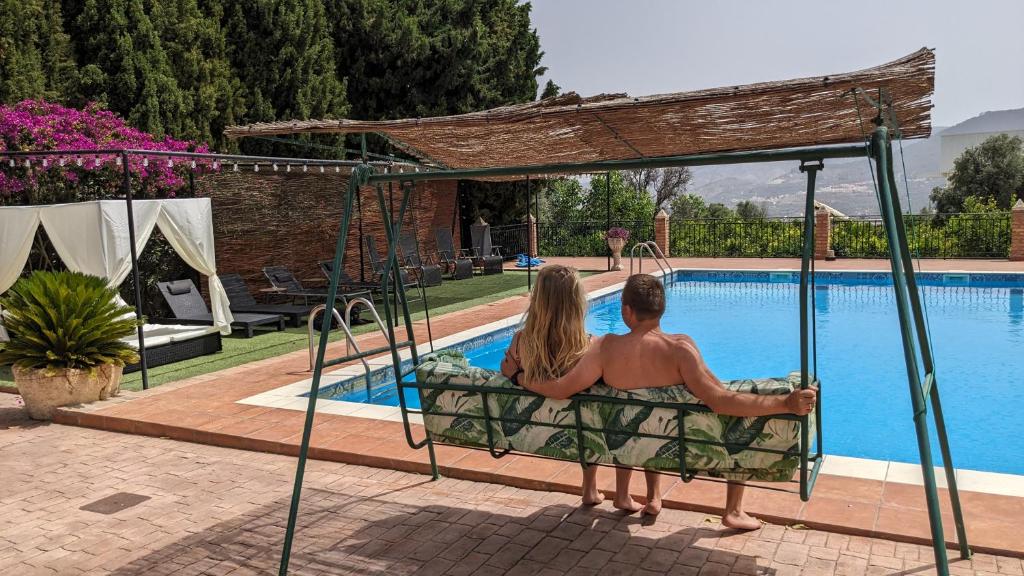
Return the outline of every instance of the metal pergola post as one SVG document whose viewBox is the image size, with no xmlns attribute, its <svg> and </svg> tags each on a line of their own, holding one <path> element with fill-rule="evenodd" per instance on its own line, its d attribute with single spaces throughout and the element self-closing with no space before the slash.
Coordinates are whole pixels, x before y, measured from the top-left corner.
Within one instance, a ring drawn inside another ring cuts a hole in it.
<svg viewBox="0 0 1024 576">
<path fill-rule="evenodd" d="M 149 388 L 148 375 L 148 369 L 145 349 L 142 306 L 141 283 L 138 267 L 138 260 L 132 202 L 132 192 L 130 180 L 130 170 L 127 152 L 122 152 L 120 156 L 123 169 L 123 191 L 125 195 L 131 260 L 137 325 L 137 335 L 139 344 L 140 370 L 143 390 Z"/>
<path fill-rule="evenodd" d="M 607 232 L 611 227 L 611 193 L 610 172 L 606 172 L 605 175 L 606 201 L 606 222 L 605 231 Z M 612 266 L 611 263 L 611 250 L 606 241 L 606 261 L 607 270 L 610 271 Z"/>
<path fill-rule="evenodd" d="M 535 231 L 536 221 L 531 227 L 530 214 L 530 207 L 532 200 L 531 196 L 530 177 L 528 173 L 525 180 L 526 190 L 527 235 L 526 251 L 528 266 L 527 265 L 528 278 L 528 290 L 532 290 L 532 261 L 535 255 L 532 252 L 530 242 L 531 233 Z"/>
</svg>

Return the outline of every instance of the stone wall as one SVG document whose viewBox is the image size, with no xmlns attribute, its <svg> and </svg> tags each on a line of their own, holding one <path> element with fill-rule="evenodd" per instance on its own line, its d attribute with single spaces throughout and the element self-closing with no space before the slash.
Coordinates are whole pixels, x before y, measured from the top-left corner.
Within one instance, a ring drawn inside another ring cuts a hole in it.
<svg viewBox="0 0 1024 576">
<path fill-rule="evenodd" d="M 323 280 L 318 262 L 333 258 L 348 179 L 347 175 L 293 172 L 265 173 L 227 172 L 204 177 L 197 187 L 199 195 L 212 197 L 217 262 L 220 273 L 238 273 L 248 282 L 252 292 L 270 285 L 261 271 L 264 266 L 279 265 L 289 267 L 299 279 Z M 416 225 L 421 254 L 425 257 L 436 252 L 434 229 L 439 227 L 452 228 L 453 220 L 457 223 L 456 181 L 419 183 L 402 229 Z M 362 234 L 374 236 L 382 255 L 387 245 L 375 188 L 363 187 L 360 195 L 362 210 Z M 345 270 L 355 279 L 360 279 L 360 253 L 364 245 L 360 234 L 360 220 L 357 215 L 351 223 L 345 259 Z M 363 257 L 364 278 L 372 279 L 369 259 Z M 399 188 L 394 186 L 395 214 L 401 197 Z M 460 241 L 460 231 L 456 224 L 454 231 L 456 246 Z"/>
</svg>

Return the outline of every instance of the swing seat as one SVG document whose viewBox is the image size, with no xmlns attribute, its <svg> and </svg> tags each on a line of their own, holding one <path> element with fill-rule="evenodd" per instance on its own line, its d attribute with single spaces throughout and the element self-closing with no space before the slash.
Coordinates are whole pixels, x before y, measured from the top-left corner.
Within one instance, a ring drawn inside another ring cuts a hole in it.
<svg viewBox="0 0 1024 576">
<path fill-rule="evenodd" d="M 810 449 L 801 445 L 801 418 L 793 415 L 743 418 L 714 414 L 683 386 L 623 391 L 598 383 L 582 394 L 566 400 L 551 400 L 528 392 L 495 371 L 470 366 L 464 356 L 458 351 L 444 351 L 424 357 L 416 372 L 417 382 L 404 385 L 421 389 L 424 426 L 430 439 L 439 443 L 488 449 L 496 456 L 512 451 L 563 460 L 640 468 L 679 473 L 685 480 L 697 475 L 741 481 L 787 482 L 792 480 L 801 463 L 801 451 Z M 799 372 L 782 378 L 740 380 L 722 383 L 730 390 L 761 394 L 787 394 L 800 386 Z M 814 417 L 810 417 L 808 438 L 814 440 Z M 680 437 L 680 419 L 685 433 Z"/>
</svg>

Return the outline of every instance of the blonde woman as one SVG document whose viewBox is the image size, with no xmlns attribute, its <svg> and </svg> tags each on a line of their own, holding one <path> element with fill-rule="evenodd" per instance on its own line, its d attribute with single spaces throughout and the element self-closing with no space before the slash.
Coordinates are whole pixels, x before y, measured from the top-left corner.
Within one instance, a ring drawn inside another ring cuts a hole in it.
<svg viewBox="0 0 1024 576">
<path fill-rule="evenodd" d="M 580 276 L 574 268 L 553 264 L 542 267 L 530 296 L 530 302 L 523 328 L 514 335 L 501 366 L 502 373 L 516 384 L 542 395 L 550 396 L 553 386 L 544 381 L 556 381 L 571 370 L 584 356 L 592 344 L 598 344 L 601 339 L 588 335 L 585 328 L 587 305 L 586 295 Z M 633 513 L 643 508 L 629 496 L 629 469 L 617 471 L 616 495 L 613 506 Z M 583 470 L 582 500 L 585 505 L 597 505 L 604 499 L 596 484 L 597 466 L 589 466 Z M 660 509 L 660 496 L 656 489 L 657 473 L 648 473 L 648 513 L 656 514 Z"/>
</svg>

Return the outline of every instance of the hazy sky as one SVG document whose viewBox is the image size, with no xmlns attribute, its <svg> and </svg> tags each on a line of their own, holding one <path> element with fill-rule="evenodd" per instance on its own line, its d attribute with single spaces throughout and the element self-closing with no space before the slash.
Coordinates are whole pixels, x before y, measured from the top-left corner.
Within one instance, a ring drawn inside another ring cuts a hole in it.
<svg viewBox="0 0 1024 576">
<path fill-rule="evenodd" d="M 1024 107 L 1024 0 L 867 0 L 840 2 L 832 0 L 704 0 L 533 0 L 533 22 L 538 29 L 548 74 L 563 90 L 588 95 L 614 91 L 643 95 L 845 72 L 888 62 L 925 46 L 936 49 L 937 61 L 933 124 L 946 127 L 988 110 Z"/>
</svg>

